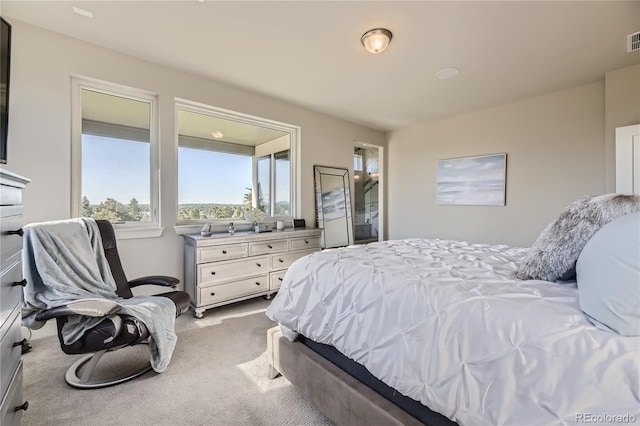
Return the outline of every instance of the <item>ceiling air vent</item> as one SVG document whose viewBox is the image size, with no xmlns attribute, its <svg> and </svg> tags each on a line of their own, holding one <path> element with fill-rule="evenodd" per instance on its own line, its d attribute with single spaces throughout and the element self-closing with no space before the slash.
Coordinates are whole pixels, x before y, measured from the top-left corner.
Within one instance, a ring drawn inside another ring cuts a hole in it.
<svg viewBox="0 0 640 426">
<path fill-rule="evenodd" d="M 636 32 L 627 36 L 627 51 L 628 53 L 640 50 L 640 32 Z"/>
</svg>

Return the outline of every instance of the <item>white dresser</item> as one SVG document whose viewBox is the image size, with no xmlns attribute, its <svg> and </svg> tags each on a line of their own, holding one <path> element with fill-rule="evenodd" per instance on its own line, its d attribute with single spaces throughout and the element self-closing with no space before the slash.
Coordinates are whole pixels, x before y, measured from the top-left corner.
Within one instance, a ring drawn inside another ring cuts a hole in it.
<svg viewBox="0 0 640 426">
<path fill-rule="evenodd" d="M 29 180 L 0 168 L 0 322 L 0 425 L 7 426 L 18 425 L 24 411 L 29 405 L 23 398 L 22 375 L 22 345 L 27 342 L 22 340 L 20 307 L 22 296 L 22 286 L 27 283 L 22 279 L 21 253 L 22 249 L 22 190 Z"/>
<path fill-rule="evenodd" d="M 230 303 L 258 296 L 269 296 L 278 290 L 288 267 L 298 258 L 320 250 L 320 240 L 321 230 L 312 228 L 296 229 L 292 228 L 279 231 L 262 233 L 246 232 L 238 232 L 234 235 L 224 234 L 213 234 L 207 237 L 199 235 L 184 235 L 185 246 L 184 253 L 184 279 L 185 291 L 189 293 L 196 318 L 202 318 L 205 310 Z"/>
</svg>

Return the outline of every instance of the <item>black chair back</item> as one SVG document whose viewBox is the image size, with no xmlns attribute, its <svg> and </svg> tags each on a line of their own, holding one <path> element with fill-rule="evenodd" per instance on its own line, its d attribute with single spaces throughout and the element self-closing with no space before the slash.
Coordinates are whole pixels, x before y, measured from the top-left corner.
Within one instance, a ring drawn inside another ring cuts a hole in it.
<svg viewBox="0 0 640 426">
<path fill-rule="evenodd" d="M 106 220 L 95 220 L 98 226 L 100 231 L 105 254 L 111 270 L 112 274 L 117 286 L 117 295 L 123 298 L 129 298 L 134 297 L 122 266 L 117 248 L 115 233 L 112 224 Z"/>
</svg>

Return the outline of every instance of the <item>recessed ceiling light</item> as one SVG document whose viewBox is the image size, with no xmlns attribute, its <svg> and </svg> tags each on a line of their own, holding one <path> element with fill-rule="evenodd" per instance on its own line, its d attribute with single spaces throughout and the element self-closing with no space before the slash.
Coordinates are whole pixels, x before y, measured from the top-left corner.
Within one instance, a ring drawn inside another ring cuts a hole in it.
<svg viewBox="0 0 640 426">
<path fill-rule="evenodd" d="M 223 137 L 225 135 L 222 132 L 218 131 L 214 131 L 210 133 L 214 138 L 219 139 Z"/>
<path fill-rule="evenodd" d="M 90 18 L 93 18 L 93 13 L 89 11 L 80 8 L 73 6 L 75 7 L 72 7 L 73 12 L 80 15 Z"/>
<path fill-rule="evenodd" d="M 435 75 L 437 79 L 449 79 L 454 77 L 458 75 L 460 71 L 458 68 L 450 67 L 452 68 L 445 68 L 438 71 L 437 71 Z"/>
</svg>

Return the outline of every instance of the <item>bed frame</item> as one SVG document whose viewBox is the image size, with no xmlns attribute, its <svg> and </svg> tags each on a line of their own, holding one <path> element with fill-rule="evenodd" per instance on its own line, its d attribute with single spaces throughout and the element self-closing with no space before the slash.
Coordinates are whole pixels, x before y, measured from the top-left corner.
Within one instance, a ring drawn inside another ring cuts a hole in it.
<svg viewBox="0 0 640 426">
<path fill-rule="evenodd" d="M 269 364 L 269 378 L 273 379 L 281 374 L 289 380 L 305 398 L 311 402 L 337 425 L 368 426 L 373 424 L 396 425 L 424 425 L 420 421 L 383 397 L 301 343 L 289 341 L 283 336 L 279 326 L 267 330 L 267 353 Z"/>
</svg>

